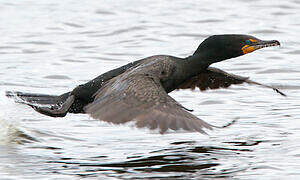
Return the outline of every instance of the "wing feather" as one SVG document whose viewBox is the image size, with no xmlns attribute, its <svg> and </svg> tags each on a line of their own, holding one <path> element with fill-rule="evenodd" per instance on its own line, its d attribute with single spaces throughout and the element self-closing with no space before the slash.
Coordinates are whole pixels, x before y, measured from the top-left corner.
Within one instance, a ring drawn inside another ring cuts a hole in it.
<svg viewBox="0 0 300 180">
<path fill-rule="evenodd" d="M 217 68 L 211 67 L 210 67 L 206 69 L 206 70 L 186 81 L 177 88 L 180 89 L 194 89 L 197 87 L 202 91 L 209 89 L 213 89 L 226 88 L 234 84 L 240 84 L 245 83 L 258 85 L 263 87 L 272 89 L 276 92 L 283 96 L 287 96 L 285 94 L 278 89 L 269 85 L 259 83 L 249 79 L 248 77 L 238 76 L 240 75 L 231 74 Z"/>
<path fill-rule="evenodd" d="M 117 124 L 122 124 L 130 121 L 134 121 L 136 126 L 139 128 L 159 129 L 160 133 L 164 133 L 169 129 L 176 130 L 183 129 L 189 131 L 197 131 L 205 134 L 203 128 L 212 129 L 212 125 L 209 124 L 198 118 L 185 110 L 182 106 L 166 93 L 158 79 L 154 77 L 146 75 L 134 75 L 127 77 L 122 77 L 122 76 L 112 80 L 105 85 L 96 93 L 94 102 L 90 103 L 84 108 L 86 113 L 87 113 L 96 119 Z"/>
<path fill-rule="evenodd" d="M 247 82 L 248 77 L 238 76 L 239 75 L 230 74 L 217 68 L 209 67 L 204 71 L 188 80 L 181 85 L 178 89 L 195 89 L 197 86 L 200 90 L 215 89 L 222 88 L 226 88 L 233 84 L 241 84 L 245 82 Z"/>
</svg>

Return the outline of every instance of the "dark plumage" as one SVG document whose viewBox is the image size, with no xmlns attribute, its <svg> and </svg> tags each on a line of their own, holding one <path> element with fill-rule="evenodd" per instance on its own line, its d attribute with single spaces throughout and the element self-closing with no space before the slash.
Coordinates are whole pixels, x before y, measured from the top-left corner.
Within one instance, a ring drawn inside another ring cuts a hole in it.
<svg viewBox="0 0 300 180">
<path fill-rule="evenodd" d="M 264 86 L 275 90 L 282 95 L 285 95 L 275 88 L 252 81 L 247 78 L 230 74 L 216 68 L 208 67 L 213 63 L 240 56 L 264 47 L 281 45 L 278 41 L 262 41 L 252 36 L 244 35 L 214 35 L 203 41 L 193 55 L 185 58 L 181 58 L 163 55 L 152 56 L 126 65 L 103 74 L 85 84 L 80 85 L 70 92 L 58 96 L 54 96 L 17 92 L 7 92 L 7 96 L 19 97 L 19 102 L 27 104 L 37 111 L 43 114 L 54 117 L 62 117 L 69 113 L 86 113 L 94 118 L 113 123 L 118 124 L 134 121 L 137 127 L 147 127 L 151 129 L 159 128 L 162 134 L 168 129 L 176 130 L 181 129 L 205 133 L 203 128 L 211 129 L 214 127 L 188 112 L 189 110 L 185 108 L 167 94 L 176 89 L 183 89 L 199 87 L 200 90 L 225 88 L 233 84 L 240 84 L 245 82 Z M 51 105 L 51 108 L 44 106 L 40 105 Z"/>
</svg>

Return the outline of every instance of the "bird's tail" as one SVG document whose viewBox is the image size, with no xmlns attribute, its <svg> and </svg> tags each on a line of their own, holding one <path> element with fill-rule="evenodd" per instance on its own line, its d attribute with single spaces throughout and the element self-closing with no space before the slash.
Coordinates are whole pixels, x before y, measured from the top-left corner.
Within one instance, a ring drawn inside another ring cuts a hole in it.
<svg viewBox="0 0 300 180">
<path fill-rule="evenodd" d="M 18 103 L 27 104 L 46 105 L 55 105 L 59 104 L 63 102 L 67 99 L 68 95 L 67 93 L 60 96 L 51 95 L 32 93 L 27 93 L 16 91 L 7 91 L 6 94 L 7 97 L 12 98 Z"/>
</svg>

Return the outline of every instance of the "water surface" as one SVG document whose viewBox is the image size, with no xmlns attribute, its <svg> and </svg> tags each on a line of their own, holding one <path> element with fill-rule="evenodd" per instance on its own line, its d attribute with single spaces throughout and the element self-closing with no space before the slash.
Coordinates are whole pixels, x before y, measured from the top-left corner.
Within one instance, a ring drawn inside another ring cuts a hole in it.
<svg viewBox="0 0 300 180">
<path fill-rule="evenodd" d="M 0 5 L 0 31 L 1 35 L 0 54 L 0 160 L 0 179 L 78 179 L 82 178 L 95 179 L 143 179 L 158 178 L 189 179 L 194 178 L 207 179 L 211 178 L 246 179 L 297 179 L 300 175 L 300 103 L 300 68 L 299 57 L 300 34 L 299 12 L 300 4 L 297 0 L 273 1 L 258 0 L 254 1 L 235 0 L 225 3 L 221 1 L 158 1 L 135 0 L 127 1 L 76 1 L 72 0 L 60 1 L 56 0 L 48 1 L 17 1 L 1 0 Z M 208 136 L 197 133 L 174 132 L 163 135 L 143 129 L 136 129 L 129 126 L 115 126 L 94 120 L 86 115 L 69 115 L 63 118 L 53 118 L 44 116 L 23 105 L 16 104 L 4 96 L 5 90 L 13 90 L 54 94 L 62 94 L 102 73 L 132 61 L 156 54 L 167 54 L 182 57 L 189 56 L 208 35 L 232 33 L 250 34 L 262 39 L 278 39 L 282 44 L 280 48 L 267 48 L 245 56 L 212 65 L 228 72 L 250 77 L 254 80 L 278 87 L 289 96 L 283 97 L 268 89 L 247 84 L 233 86 L 228 89 L 213 90 L 204 92 L 194 91 L 176 91 L 170 95 L 190 109 L 194 109 L 194 114 L 212 124 L 223 125 L 234 119 L 238 119 L 235 124 L 225 129 L 210 131 Z"/>
</svg>

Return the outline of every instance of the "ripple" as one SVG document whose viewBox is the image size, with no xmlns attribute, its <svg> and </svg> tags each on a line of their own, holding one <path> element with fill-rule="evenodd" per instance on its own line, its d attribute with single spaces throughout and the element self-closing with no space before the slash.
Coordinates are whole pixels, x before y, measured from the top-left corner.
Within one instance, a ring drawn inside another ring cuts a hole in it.
<svg viewBox="0 0 300 180">
<path fill-rule="evenodd" d="M 112 58 L 104 56 L 85 56 L 87 57 L 82 57 L 80 58 L 89 59 L 93 59 L 107 61 L 122 61 L 122 59 L 118 58 Z"/>
<path fill-rule="evenodd" d="M 62 59 L 62 61 L 74 63 L 85 63 L 89 61 L 78 60 L 72 59 Z"/>
<path fill-rule="evenodd" d="M 146 29 L 146 27 L 134 26 L 132 27 L 121 29 L 116 30 L 111 32 L 98 34 L 90 34 L 89 37 L 96 37 L 111 36 L 119 35 L 125 33 L 137 31 L 144 30 Z"/>
<path fill-rule="evenodd" d="M 288 90 L 299 90 L 300 88 L 300 86 L 298 85 L 276 85 L 276 87 L 281 89 Z M 287 80 L 289 80 L 288 78 Z"/>
<path fill-rule="evenodd" d="M 5 49 L 3 50 L 10 49 L 20 49 L 20 47 L 14 46 L 0 46 L 0 50 Z"/>
<path fill-rule="evenodd" d="M 278 5 L 277 7 L 281 8 L 282 9 L 286 9 L 290 10 L 291 9 L 295 9 L 295 7 L 294 6 L 284 5 Z"/>
<path fill-rule="evenodd" d="M 210 35 L 205 34 L 193 33 L 179 33 L 177 34 L 169 34 L 169 36 L 176 37 L 192 37 L 201 38 L 205 38 L 209 36 Z"/>
<path fill-rule="evenodd" d="M 141 54 L 135 53 L 120 53 L 114 52 L 116 53 L 105 53 L 105 55 L 112 56 L 141 56 Z"/>
<path fill-rule="evenodd" d="M 273 13 L 272 14 L 272 15 L 279 16 L 291 15 L 293 13 L 285 12 L 275 12 Z"/>
<path fill-rule="evenodd" d="M 292 51 L 286 52 L 286 54 L 293 54 L 297 55 L 300 54 L 300 50 L 296 50 Z"/>
<path fill-rule="evenodd" d="M 199 24 L 206 23 L 213 23 L 224 22 L 224 20 L 216 19 L 207 19 L 203 20 L 192 21 L 190 22 L 197 23 L 201 23 Z"/>
<path fill-rule="evenodd" d="M 76 28 L 84 28 L 84 26 L 74 23 L 66 22 L 62 24 L 64 24 L 64 25 Z"/>
<path fill-rule="evenodd" d="M 1 83 L 0 81 L 0 86 L 9 86 L 24 87 L 39 88 L 48 88 L 44 86 L 33 85 L 26 83 L 15 83 L 7 82 L 3 82 Z"/>
<path fill-rule="evenodd" d="M 37 50 L 29 49 L 25 49 L 21 51 L 23 52 L 21 53 L 28 54 L 34 54 L 48 52 L 44 50 Z"/>
<path fill-rule="evenodd" d="M 258 34 L 279 34 L 283 33 L 283 32 L 276 30 L 254 30 L 256 31 L 252 31 L 249 33 Z"/>
<path fill-rule="evenodd" d="M 295 72 L 293 73 L 299 72 L 300 72 L 300 71 L 298 71 L 290 69 L 268 69 L 266 70 L 257 72 L 257 74 L 266 74 L 281 73 L 292 73 Z"/>
<path fill-rule="evenodd" d="M 231 68 L 228 70 L 233 71 L 241 71 L 250 70 L 248 71 L 253 70 L 258 70 L 262 68 L 260 67 L 254 67 L 248 66 L 250 67 L 245 67 Z M 246 64 L 242 64 L 242 63 L 239 65 L 244 65 Z"/>
<path fill-rule="evenodd" d="M 41 45 L 53 45 L 53 43 L 44 41 L 27 41 L 23 42 L 17 42 L 13 44 L 26 44 Z"/>
<path fill-rule="evenodd" d="M 72 79 L 70 77 L 63 75 L 48 75 L 50 76 L 45 76 L 42 78 L 49 79 Z"/>
<path fill-rule="evenodd" d="M 100 10 L 96 10 L 95 12 L 96 14 L 105 15 L 115 15 L 115 13 L 110 11 L 102 10 L 98 9 Z"/>
<path fill-rule="evenodd" d="M 96 34 L 101 32 L 97 31 L 92 31 L 88 30 L 90 31 L 83 31 L 77 33 L 79 34 Z"/>
<path fill-rule="evenodd" d="M 189 145 L 194 144 L 194 141 L 183 141 L 181 142 L 174 142 L 173 145 L 178 146 L 183 145 L 187 147 L 165 149 L 158 151 L 150 152 L 156 155 L 148 156 L 147 155 L 141 156 L 129 156 L 126 161 L 114 162 L 104 162 L 110 157 L 99 155 L 101 156 L 94 156 L 87 159 L 93 159 L 94 162 L 87 162 L 83 159 L 80 159 L 65 157 L 60 158 L 59 160 L 47 161 L 48 164 L 61 164 L 66 168 L 64 169 L 58 170 L 58 173 L 64 173 L 64 171 L 68 171 L 70 173 L 79 174 L 85 174 L 92 171 L 94 174 L 100 173 L 104 171 L 108 174 L 113 174 L 118 177 L 145 178 L 162 178 L 165 176 L 160 172 L 169 173 L 173 173 L 165 177 L 172 177 L 176 178 L 199 177 L 199 173 L 209 177 L 220 176 L 229 177 L 236 172 L 245 170 L 245 168 L 227 168 L 218 162 L 219 157 L 230 154 L 239 154 L 239 152 L 252 151 L 248 149 L 232 148 L 227 148 L 211 146 L 200 146 L 192 147 Z M 219 166 L 220 171 L 215 171 L 214 167 L 216 167 Z M 193 162 L 197 160 L 197 164 Z"/>
<path fill-rule="evenodd" d="M 219 99 L 219 101 L 209 100 L 208 101 L 204 101 L 199 104 L 204 105 L 209 105 L 220 104 L 224 104 L 225 102 L 224 101 L 220 101 Z"/>
<path fill-rule="evenodd" d="M 257 170 L 258 168 L 258 170 L 261 169 L 268 169 L 280 171 L 283 171 L 284 169 L 279 168 L 271 166 L 266 165 L 262 165 L 260 166 L 256 166 L 251 169 Z"/>
<path fill-rule="evenodd" d="M 154 38 L 143 38 L 143 41 L 147 41 L 160 42 L 167 42 L 165 41 L 160 39 Z"/>
<path fill-rule="evenodd" d="M 179 145 L 186 144 L 191 145 L 196 143 L 196 141 L 180 141 L 178 142 L 173 142 L 170 144 L 175 145 Z"/>
<path fill-rule="evenodd" d="M 214 153 L 223 152 L 225 153 L 226 151 L 230 153 L 230 152 L 247 151 L 253 151 L 249 149 L 245 149 L 231 148 L 218 147 L 210 146 L 197 146 L 199 147 L 195 147 L 189 150 L 189 152 L 200 153 Z"/>
<path fill-rule="evenodd" d="M 63 31 L 65 29 L 58 27 L 47 27 L 48 30 Z"/>
<path fill-rule="evenodd" d="M 87 46 L 75 46 L 72 48 L 77 49 L 91 49 L 99 47 L 97 46 L 89 46 L 85 45 Z"/>
<path fill-rule="evenodd" d="M 260 140 L 256 141 L 252 141 L 248 140 L 250 141 L 237 141 L 229 142 L 225 142 L 223 143 L 233 144 L 235 146 L 254 146 L 258 145 L 263 142 L 267 142 L 269 141 L 264 141 Z"/>
</svg>

